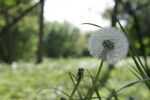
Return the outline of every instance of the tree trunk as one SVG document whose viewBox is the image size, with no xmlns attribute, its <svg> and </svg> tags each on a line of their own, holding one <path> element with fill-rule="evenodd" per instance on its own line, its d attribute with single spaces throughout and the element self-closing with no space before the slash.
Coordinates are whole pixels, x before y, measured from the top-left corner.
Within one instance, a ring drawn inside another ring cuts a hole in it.
<svg viewBox="0 0 150 100">
<path fill-rule="evenodd" d="M 115 3 L 112 13 L 111 21 L 111 25 L 112 27 L 116 27 L 116 21 L 117 23 L 116 17 L 118 12 L 117 9 L 118 4 L 119 0 L 115 0 Z"/>
<path fill-rule="evenodd" d="M 3 36 L 4 50 L 5 48 L 4 60 L 5 62 L 11 64 L 12 63 L 14 59 L 13 55 L 14 55 L 13 49 L 13 45 L 12 32 L 11 34 L 10 29 L 7 29 L 5 32 L 5 34 Z M 6 24 L 10 23 L 9 22 L 9 20 L 8 16 L 9 16 L 7 12 L 5 12 L 4 15 Z"/>
<path fill-rule="evenodd" d="M 44 0 L 41 0 L 40 3 L 41 13 L 40 11 L 39 25 L 39 35 L 38 33 L 39 37 L 38 47 L 37 54 L 37 63 L 41 63 L 42 62 L 43 50 L 43 42 L 44 28 L 43 30 L 44 26 L 43 28 L 44 24 L 44 15 L 43 17 L 44 11 Z"/>
<path fill-rule="evenodd" d="M 117 20 L 116 19 L 116 18 L 118 11 L 117 11 L 119 0 L 114 0 L 115 2 L 115 4 L 112 12 L 111 21 L 111 25 L 112 27 L 116 27 Z M 112 63 L 110 66 L 109 64 L 109 68 L 111 71 L 114 67 L 114 65 Z"/>
</svg>

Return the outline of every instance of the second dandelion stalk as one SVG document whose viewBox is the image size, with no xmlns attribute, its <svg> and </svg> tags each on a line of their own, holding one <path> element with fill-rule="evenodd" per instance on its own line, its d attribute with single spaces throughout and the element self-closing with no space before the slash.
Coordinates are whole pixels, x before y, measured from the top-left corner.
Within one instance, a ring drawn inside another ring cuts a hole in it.
<svg viewBox="0 0 150 100">
<path fill-rule="evenodd" d="M 80 83 L 83 78 L 84 74 L 84 69 L 83 68 L 79 68 L 78 71 L 76 79 L 77 83 L 76 83 L 74 88 L 69 98 L 69 100 L 72 100 L 73 96 L 74 95 L 76 90 L 77 90 Z"/>
<path fill-rule="evenodd" d="M 99 78 L 100 74 L 103 64 L 103 59 L 100 64 L 99 68 L 94 81 L 93 84 L 93 85 L 90 92 L 89 92 L 87 97 L 88 99 L 89 100 L 93 99 L 92 98 L 92 96 L 96 88 Z"/>
</svg>

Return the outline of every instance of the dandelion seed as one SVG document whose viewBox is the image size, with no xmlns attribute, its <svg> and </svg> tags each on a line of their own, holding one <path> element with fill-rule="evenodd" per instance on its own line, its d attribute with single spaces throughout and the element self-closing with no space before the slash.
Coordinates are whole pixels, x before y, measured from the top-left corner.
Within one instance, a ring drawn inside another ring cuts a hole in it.
<svg viewBox="0 0 150 100">
<path fill-rule="evenodd" d="M 127 55 L 128 51 L 128 46 L 129 48 L 128 42 L 126 37 L 123 33 L 116 30 L 116 29 L 112 27 L 110 28 L 103 28 L 99 30 L 98 30 L 90 35 L 88 43 L 90 54 L 94 56 L 94 57 L 101 58 L 103 60 L 105 60 L 108 64 L 112 64 L 120 60 Z"/>
</svg>

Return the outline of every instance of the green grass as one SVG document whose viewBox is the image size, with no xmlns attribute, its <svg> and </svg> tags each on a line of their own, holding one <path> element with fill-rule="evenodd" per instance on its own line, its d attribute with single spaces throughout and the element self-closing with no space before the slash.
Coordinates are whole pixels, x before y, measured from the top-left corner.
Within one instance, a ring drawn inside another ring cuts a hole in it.
<svg viewBox="0 0 150 100">
<path fill-rule="evenodd" d="M 12 69 L 11 65 L 4 64 L 0 63 L 0 99 L 3 100 L 33 100 L 34 97 L 38 90 L 42 90 L 36 95 L 36 100 L 61 100 L 58 98 L 63 97 L 67 97 L 64 94 L 54 89 L 55 88 L 59 89 L 64 91 L 70 95 L 72 90 L 74 87 L 72 82 L 68 74 L 68 72 L 70 72 L 74 74 L 76 74 L 79 67 L 82 67 L 89 70 L 90 71 L 92 75 L 94 75 L 97 69 L 100 62 L 96 59 L 90 58 L 83 58 L 75 59 L 69 58 L 71 59 L 44 59 L 44 63 L 37 65 L 32 62 L 24 62 L 20 61 L 16 63 L 17 67 L 17 69 Z M 132 73 L 129 69 L 130 65 L 125 62 L 125 63 L 116 65 L 117 67 L 109 74 L 111 75 L 106 85 L 108 87 L 112 89 L 118 89 L 130 82 L 137 80 L 137 79 Z M 125 89 L 118 94 L 119 100 L 127 100 L 131 97 L 136 98 L 133 100 L 149 100 L 150 96 L 149 92 L 147 88 L 144 84 L 141 83 L 136 85 L 129 88 Z M 87 73 L 85 70 L 85 76 L 83 81 L 81 81 L 80 85 L 81 89 L 79 88 L 80 91 L 83 91 L 83 93 L 87 92 L 87 86 L 91 86 L 91 82 L 90 77 L 87 77 Z M 109 95 L 111 93 L 104 86 L 99 92 L 103 98 Z M 101 77 L 106 70 L 108 65 L 104 64 L 101 75 Z M 47 89 L 43 89 L 41 88 L 45 88 Z"/>
</svg>

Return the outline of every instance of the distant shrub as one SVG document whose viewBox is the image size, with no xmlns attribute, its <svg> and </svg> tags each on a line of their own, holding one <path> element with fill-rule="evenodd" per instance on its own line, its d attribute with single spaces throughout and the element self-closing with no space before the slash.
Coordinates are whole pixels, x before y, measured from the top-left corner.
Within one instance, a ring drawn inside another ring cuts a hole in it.
<svg viewBox="0 0 150 100">
<path fill-rule="evenodd" d="M 48 32 L 45 37 L 45 52 L 46 56 L 51 57 L 72 57 L 81 55 L 77 43 L 80 37 L 80 30 L 77 28 L 73 26 L 67 22 L 65 22 L 62 24 L 61 24 L 57 22 L 54 22 L 49 24 L 45 27 L 50 27 L 47 30 Z"/>
</svg>

